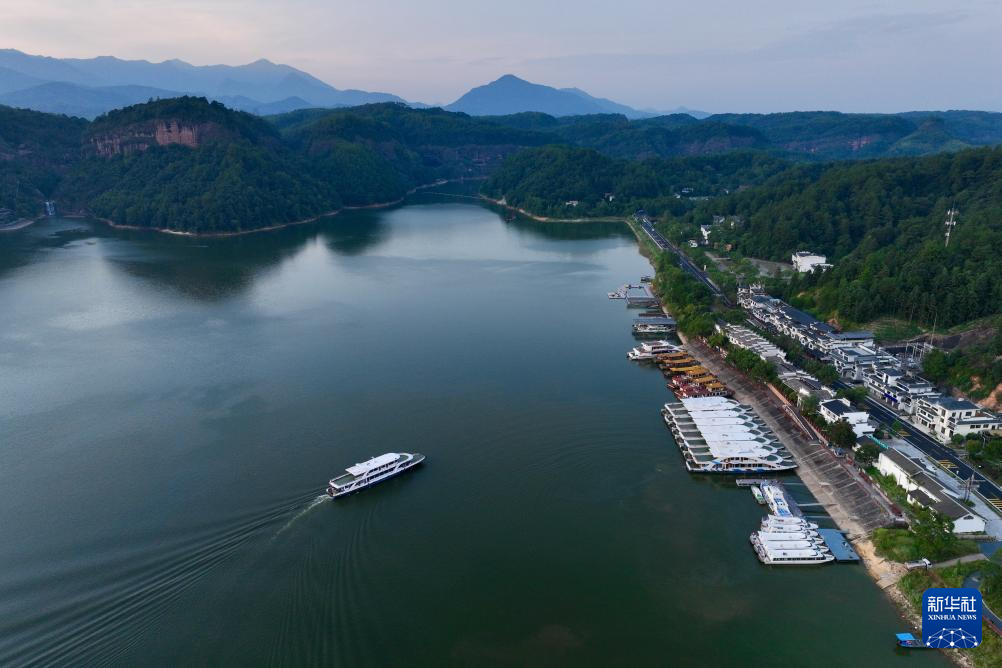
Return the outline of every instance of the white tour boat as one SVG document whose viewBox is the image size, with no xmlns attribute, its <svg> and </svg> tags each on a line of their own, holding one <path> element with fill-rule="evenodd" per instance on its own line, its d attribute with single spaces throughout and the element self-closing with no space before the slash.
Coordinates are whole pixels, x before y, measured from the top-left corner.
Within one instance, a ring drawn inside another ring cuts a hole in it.
<svg viewBox="0 0 1002 668">
<path fill-rule="evenodd" d="M 628 360 L 637 361 L 643 361 L 654 360 L 657 355 L 682 351 L 681 347 L 666 340 L 656 340 L 658 341 L 644 342 L 627 353 Z"/>
<path fill-rule="evenodd" d="M 417 453 L 386 453 L 346 468 L 346 473 L 329 481 L 327 494 L 333 498 L 356 492 L 397 475 L 418 465 L 424 461 L 424 455 Z"/>
<path fill-rule="evenodd" d="M 832 562 L 835 558 L 828 550 L 817 547 L 787 547 L 776 544 L 761 541 L 758 534 L 752 532 L 750 539 L 757 555 L 761 562 L 768 565 L 799 565 L 822 564 Z"/>
</svg>

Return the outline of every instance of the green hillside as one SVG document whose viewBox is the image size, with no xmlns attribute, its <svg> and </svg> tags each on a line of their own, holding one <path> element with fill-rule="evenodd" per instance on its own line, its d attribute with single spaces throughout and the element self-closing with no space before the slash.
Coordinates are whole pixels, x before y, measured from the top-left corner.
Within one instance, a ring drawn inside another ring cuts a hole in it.
<svg viewBox="0 0 1002 668">
<path fill-rule="evenodd" d="M 792 282 L 775 286 L 798 304 L 825 316 L 861 324 L 889 314 L 913 322 L 944 327 L 1002 312 L 1002 180 L 1002 149 L 994 148 L 923 157 L 836 164 L 819 170 L 800 168 L 781 173 L 762 186 L 702 205 L 681 219 L 694 230 L 696 225 L 709 223 L 713 215 L 738 214 L 747 221 L 743 227 L 716 230 L 714 237 L 721 244 L 731 243 L 742 254 L 752 257 L 788 261 L 792 252 L 807 249 L 827 254 L 835 267 L 820 275 L 795 277 Z M 949 207 L 956 206 L 961 213 L 947 248 L 944 242 L 944 221 Z"/>
<path fill-rule="evenodd" d="M 693 197 L 716 196 L 749 184 L 759 182 L 790 167 L 786 161 L 761 152 L 734 152 L 713 156 L 631 161 L 611 158 L 594 150 L 561 146 L 548 146 L 523 151 L 508 159 L 484 184 L 483 192 L 495 199 L 505 198 L 508 203 L 538 213 L 555 216 L 620 215 L 642 208 L 655 212 L 669 211 L 679 214 L 689 209 Z"/>
<path fill-rule="evenodd" d="M 42 202 L 54 195 L 62 178 L 78 158 L 82 135 L 87 123 L 80 119 L 0 106 L 0 208 L 11 210 L 10 217 L 32 217 L 42 213 Z"/>
</svg>

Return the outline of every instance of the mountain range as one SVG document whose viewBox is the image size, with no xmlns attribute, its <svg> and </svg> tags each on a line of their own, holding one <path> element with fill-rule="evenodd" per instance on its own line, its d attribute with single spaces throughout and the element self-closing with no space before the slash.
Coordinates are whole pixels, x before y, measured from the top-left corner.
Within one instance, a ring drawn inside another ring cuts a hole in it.
<svg viewBox="0 0 1002 668">
<path fill-rule="evenodd" d="M 194 93 L 221 102 L 231 108 L 263 115 L 278 113 L 309 107 L 341 107 L 380 102 L 405 102 L 401 97 L 386 93 L 338 89 L 303 71 L 263 59 L 241 66 L 218 65 L 196 66 L 177 59 L 154 63 L 143 60 L 125 60 L 109 56 L 84 59 L 61 59 L 27 54 L 13 49 L 0 50 L 0 104 L 49 112 L 92 118 L 113 109 L 135 104 L 153 98 L 172 98 Z"/>
<path fill-rule="evenodd" d="M 0 104 L 91 119 L 108 111 L 154 99 L 163 99 L 195 95 L 221 102 L 230 108 L 262 115 L 270 115 L 307 108 L 336 108 L 383 102 L 406 103 L 416 108 L 429 107 L 388 93 L 336 88 L 301 70 L 263 59 L 241 66 L 218 65 L 198 66 L 176 59 L 155 63 L 143 60 L 125 60 L 110 56 L 62 59 L 28 54 L 12 49 L 2 49 L 0 53 Z M 620 114 L 630 119 L 649 118 L 665 112 L 637 109 L 603 98 L 593 96 L 578 88 L 557 88 L 533 83 L 507 73 L 493 82 L 474 88 L 444 108 L 477 116 L 498 116 L 529 111 L 558 116 L 598 114 Z M 698 118 L 706 116 L 703 112 L 681 108 L 677 109 Z"/>
</svg>

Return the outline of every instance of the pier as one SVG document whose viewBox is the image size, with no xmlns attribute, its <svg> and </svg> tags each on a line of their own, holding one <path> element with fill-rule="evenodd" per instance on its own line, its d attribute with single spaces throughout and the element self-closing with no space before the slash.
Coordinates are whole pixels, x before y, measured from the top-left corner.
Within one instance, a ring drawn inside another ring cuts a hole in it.
<svg viewBox="0 0 1002 668">
<path fill-rule="evenodd" d="M 860 557 L 855 551 L 849 543 L 844 533 L 837 529 L 819 529 L 817 530 L 834 557 L 836 562 L 843 562 L 856 563 L 860 561 Z"/>
</svg>

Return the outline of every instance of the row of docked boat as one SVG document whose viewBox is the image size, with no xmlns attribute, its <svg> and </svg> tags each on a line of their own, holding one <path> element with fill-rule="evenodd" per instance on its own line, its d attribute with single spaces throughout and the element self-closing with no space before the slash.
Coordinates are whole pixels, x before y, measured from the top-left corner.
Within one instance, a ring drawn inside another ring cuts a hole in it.
<svg viewBox="0 0 1002 668">
<path fill-rule="evenodd" d="M 772 433 L 751 408 L 725 397 L 696 397 L 677 399 L 667 402 L 662 410 L 663 417 L 683 455 L 686 467 L 690 472 L 717 473 L 758 473 L 791 470 L 796 466 L 785 447 L 774 438 Z"/>
<path fill-rule="evenodd" d="M 803 517 L 768 515 L 762 521 L 760 529 L 750 535 L 750 541 L 760 561 L 768 565 L 803 565 L 828 563 L 835 559 L 818 530 L 818 525 L 810 522 Z"/>
<path fill-rule="evenodd" d="M 626 354 L 631 361 L 656 363 L 667 379 L 667 385 L 677 397 L 683 398 L 706 397 L 724 397 L 731 396 L 732 392 L 719 378 L 704 367 L 690 354 L 681 347 L 663 339 L 641 344 Z"/>
</svg>

